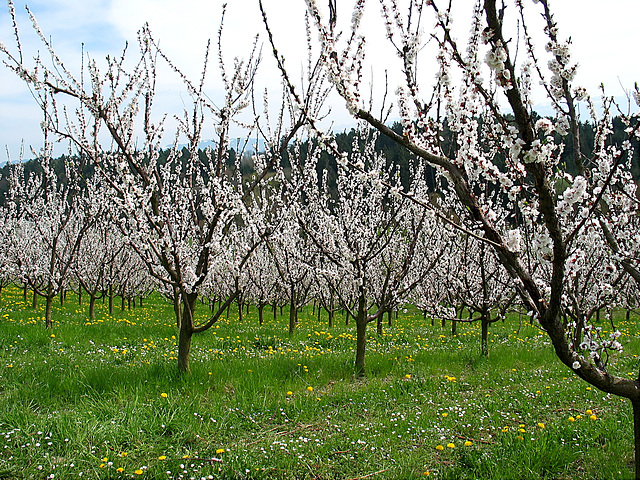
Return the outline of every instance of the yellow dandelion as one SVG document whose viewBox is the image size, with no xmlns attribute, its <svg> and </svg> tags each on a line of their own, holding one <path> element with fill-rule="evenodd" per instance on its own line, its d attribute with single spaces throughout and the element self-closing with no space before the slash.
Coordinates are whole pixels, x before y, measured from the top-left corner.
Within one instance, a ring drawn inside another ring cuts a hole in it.
<svg viewBox="0 0 640 480">
<path fill-rule="evenodd" d="M 309 386 L 307 387 L 307 391 L 312 392 L 313 392 L 313 387 Z"/>
<path fill-rule="evenodd" d="M 472 446 L 473 444 L 473 442 L 472 442 L 468 440 L 464 442 L 464 446 Z"/>
<path fill-rule="evenodd" d="M 164 392 L 159 395 L 163 398 L 167 398 L 168 396 L 168 394 Z"/>
<path fill-rule="evenodd" d="M 440 451 L 444 450 L 444 447 L 441 445 L 437 445 L 435 448 Z"/>
<path fill-rule="evenodd" d="M 572 416 L 571 416 L 567 419 L 571 422 L 575 422 L 576 419 Z"/>
<path fill-rule="evenodd" d="M 448 443 L 447 446 L 449 448 L 455 448 L 455 444 L 453 443 Z"/>
<path fill-rule="evenodd" d="M 403 377 L 406 379 L 410 379 L 411 377 L 411 375 L 409 374 L 407 374 Z"/>
<path fill-rule="evenodd" d="M 293 395 L 293 392 L 292 391 L 288 391 L 287 390 L 286 395 Z"/>
<path fill-rule="evenodd" d="M 105 463 L 101 463 L 99 466 L 99 468 L 105 468 L 106 464 Z"/>
<path fill-rule="evenodd" d="M 448 413 L 444 412 L 446 413 L 442 413 L 442 416 L 446 418 L 448 415 Z"/>
<path fill-rule="evenodd" d="M 585 415 L 592 415 L 593 413 L 591 409 L 587 409 L 585 413 L 587 414 Z"/>
<path fill-rule="evenodd" d="M 541 422 L 537 424 L 538 427 L 542 429 L 546 428 L 545 427 L 545 424 Z"/>
<path fill-rule="evenodd" d="M 167 456 L 163 455 L 162 455 L 157 458 L 160 460 L 166 460 L 167 458 Z"/>
<path fill-rule="evenodd" d="M 217 454 L 221 454 L 225 452 L 225 449 L 221 448 L 217 449 L 215 453 Z"/>
<path fill-rule="evenodd" d="M 593 414 L 588 417 L 592 420 L 596 420 L 597 418 L 598 417 L 594 414 Z"/>
<path fill-rule="evenodd" d="M 523 441 L 524 440 L 523 436 L 519 435 L 515 438 L 519 441 Z"/>
<path fill-rule="evenodd" d="M 138 469 L 134 471 L 134 474 L 138 475 L 142 475 L 144 473 L 142 469 Z"/>
<path fill-rule="evenodd" d="M 124 471 L 124 468 L 120 467 L 116 469 L 116 472 L 121 473 L 125 472 Z"/>
<path fill-rule="evenodd" d="M 509 431 L 509 427 L 508 426 L 504 426 L 501 431 L 504 433 L 508 432 Z"/>
</svg>

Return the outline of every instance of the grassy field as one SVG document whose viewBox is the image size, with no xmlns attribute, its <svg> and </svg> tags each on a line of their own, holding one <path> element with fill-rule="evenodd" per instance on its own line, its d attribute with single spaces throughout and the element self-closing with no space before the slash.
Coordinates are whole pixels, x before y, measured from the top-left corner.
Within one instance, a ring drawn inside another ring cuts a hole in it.
<svg viewBox="0 0 640 480">
<path fill-rule="evenodd" d="M 353 378 L 354 327 L 341 324 L 331 329 L 311 316 L 311 310 L 301 313 L 299 329 L 291 339 L 287 334 L 287 313 L 259 327 L 255 309 L 239 323 L 236 311 L 209 331 L 194 338 L 190 376 L 176 374 L 176 334 L 170 306 L 154 296 L 141 307 L 109 316 L 100 304 L 96 321 L 88 321 L 88 306 L 80 306 L 71 294 L 64 307 L 55 306 L 53 330 L 44 330 L 43 305 L 37 312 L 23 303 L 18 289 L 8 288 L 0 296 L 0 479 L 86 478 L 93 479 L 143 478 L 308 479 L 616 479 L 632 477 L 632 432 L 630 403 L 588 387 L 557 361 L 544 334 L 517 317 L 491 326 L 489 358 L 480 357 L 479 325 L 462 325 L 457 336 L 409 311 L 379 337 L 371 328 L 367 348 L 367 378 Z M 616 320 L 627 352 L 620 360 L 612 359 L 612 370 L 622 375 L 637 375 L 637 324 Z"/>
</svg>

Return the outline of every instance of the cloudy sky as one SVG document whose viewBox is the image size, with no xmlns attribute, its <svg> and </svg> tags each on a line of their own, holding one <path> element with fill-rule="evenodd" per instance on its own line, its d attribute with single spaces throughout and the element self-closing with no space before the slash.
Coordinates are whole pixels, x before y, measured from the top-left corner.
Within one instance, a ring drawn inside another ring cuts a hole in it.
<svg viewBox="0 0 640 480">
<path fill-rule="evenodd" d="M 197 79 L 201 68 L 207 39 L 216 40 L 223 0 L 183 0 L 179 2 L 166 0 L 32 0 L 29 5 L 41 28 L 52 41 L 58 53 L 75 73 L 79 71 L 83 43 L 85 54 L 101 61 L 107 54 L 118 55 L 127 41 L 135 48 L 136 33 L 144 23 L 148 22 L 154 35 L 167 55 L 191 78 Z M 604 7 L 600 0 L 552 0 L 562 38 L 571 37 L 573 55 L 580 65 L 577 81 L 595 95 L 600 84 L 604 82 L 608 94 L 623 98 L 625 89 L 630 89 L 636 81 L 640 82 L 640 63 L 636 61 L 640 34 L 637 22 L 640 11 L 639 0 L 609 0 Z M 7 159 L 6 149 L 15 161 L 18 157 L 22 140 L 37 150 L 42 142 L 39 127 L 41 116 L 27 88 L 6 69 L 0 68 L 0 163 Z M 301 69 L 305 59 L 304 0 L 263 0 L 281 51 L 287 58 L 287 65 L 296 75 Z M 229 0 L 222 47 L 230 63 L 234 56 L 246 57 L 256 35 L 266 38 L 257 6 L 259 0 Z M 369 0 L 364 23 L 368 37 L 369 57 L 376 64 L 376 59 L 385 58 L 383 66 L 391 68 L 395 59 L 384 43 L 384 31 L 381 27 L 379 1 Z M 156 108 L 177 113 L 185 103 L 184 91 L 175 79 L 168 75 L 161 84 Z M 14 0 L 25 53 L 27 57 L 34 57 L 41 47 L 32 33 L 22 0 Z M 259 80 L 261 88 L 268 88 L 277 94 L 279 81 L 269 49 L 265 47 Z M 474 2 L 470 0 L 459 0 L 455 20 L 459 40 L 463 42 L 469 27 L 468 19 Z M 0 41 L 16 52 L 10 19 L 6 6 L 0 13 Z M 350 123 L 341 103 L 331 107 L 335 128 L 342 129 Z M 339 17 L 347 26 L 351 16 L 351 1 L 339 0 Z M 421 71 L 430 81 L 435 72 L 424 62 Z M 525 0 L 529 11 L 537 18 L 534 0 Z M 216 84 L 212 81 L 209 85 L 211 96 L 215 97 Z M 544 99 L 541 95 L 540 104 L 544 111 Z M 327 2 L 319 0 L 322 7 Z"/>
</svg>

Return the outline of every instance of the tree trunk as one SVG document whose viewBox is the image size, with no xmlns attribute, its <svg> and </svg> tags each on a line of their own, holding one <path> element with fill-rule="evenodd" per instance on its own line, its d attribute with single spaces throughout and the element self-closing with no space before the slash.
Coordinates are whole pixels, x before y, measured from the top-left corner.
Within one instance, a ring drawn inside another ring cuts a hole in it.
<svg viewBox="0 0 640 480">
<path fill-rule="evenodd" d="M 631 400 L 633 409 L 634 441 L 634 455 L 635 477 L 636 480 L 640 480 L 640 463 L 639 459 L 640 451 L 640 398 Z"/>
<path fill-rule="evenodd" d="M 258 307 L 259 325 L 262 326 L 264 322 L 264 310 L 265 304 L 259 302 Z"/>
<path fill-rule="evenodd" d="M 387 322 L 389 327 L 392 327 L 393 325 L 393 319 L 391 310 L 390 309 L 387 313 L 388 317 Z"/>
<path fill-rule="evenodd" d="M 109 307 L 108 305 L 109 311 L 109 315 L 113 315 L 114 305 L 114 301 L 113 288 L 111 284 L 109 287 L 109 294 L 108 292 L 109 298 Z"/>
<path fill-rule="evenodd" d="M 64 289 L 61 289 L 59 296 L 60 296 L 60 306 L 63 307 L 64 307 L 65 295 Z"/>
<path fill-rule="evenodd" d="M 333 309 L 329 309 L 328 312 L 328 325 L 331 329 L 334 325 L 334 311 Z"/>
<path fill-rule="evenodd" d="M 362 294 L 359 300 L 358 311 L 356 319 L 357 336 L 356 339 L 357 344 L 356 349 L 356 362 L 355 367 L 357 376 L 361 377 L 365 376 L 365 358 L 366 336 L 366 329 L 367 325 L 365 307 L 365 300 Z"/>
<path fill-rule="evenodd" d="M 296 292 L 294 287 L 292 284 L 290 292 L 290 301 L 289 324 L 289 335 L 293 335 L 297 322 Z"/>
<path fill-rule="evenodd" d="M 489 352 L 488 351 L 488 334 L 489 318 L 487 314 L 483 314 L 481 318 L 481 352 L 482 356 L 488 356 Z"/>
<path fill-rule="evenodd" d="M 93 292 L 89 294 L 90 296 L 89 313 L 89 317 L 91 320 L 95 320 L 95 310 L 96 296 Z"/>
<path fill-rule="evenodd" d="M 186 373 L 190 372 L 189 360 L 191 343 L 193 332 L 193 315 L 198 294 L 192 293 L 186 296 L 182 301 L 183 308 L 182 319 L 179 331 L 178 352 L 178 371 L 181 373 Z"/>
<path fill-rule="evenodd" d="M 378 316 L 377 320 L 376 324 L 377 322 L 376 328 L 377 326 L 377 335 L 382 336 L 383 332 L 383 315 Z"/>
<path fill-rule="evenodd" d="M 243 320 L 243 306 L 240 300 L 238 300 L 237 303 L 239 317 L 239 321 L 242 322 Z"/>
<path fill-rule="evenodd" d="M 277 306 L 275 302 L 275 300 L 272 306 L 273 308 L 273 316 L 274 322 L 277 318 Z"/>
<path fill-rule="evenodd" d="M 23 301 L 26 305 L 27 301 L 27 298 L 28 290 L 26 282 L 23 288 Z"/>
<path fill-rule="evenodd" d="M 52 318 L 52 307 L 54 295 L 48 295 L 46 298 L 45 319 L 45 326 L 47 329 L 51 329 L 53 325 Z"/>
<path fill-rule="evenodd" d="M 177 290 L 174 290 L 173 305 L 174 311 L 176 318 L 176 325 L 178 329 L 181 329 L 182 319 L 182 313 L 180 299 L 180 295 Z"/>
<path fill-rule="evenodd" d="M 32 303 L 32 308 L 35 310 L 37 310 L 37 294 L 35 290 L 35 288 L 33 292 Z"/>
</svg>

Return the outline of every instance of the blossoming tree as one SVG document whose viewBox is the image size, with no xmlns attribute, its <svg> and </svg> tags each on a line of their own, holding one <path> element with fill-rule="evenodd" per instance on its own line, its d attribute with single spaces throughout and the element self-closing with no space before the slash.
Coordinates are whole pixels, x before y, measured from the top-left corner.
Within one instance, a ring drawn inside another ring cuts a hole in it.
<svg viewBox="0 0 640 480">
<path fill-rule="evenodd" d="M 366 39 L 360 28 L 365 1 L 355 2 L 350 29 L 345 35 L 336 31 L 335 12 L 326 20 L 315 0 L 307 0 L 309 15 L 313 18 L 329 75 L 351 115 L 366 122 L 435 168 L 448 182 L 443 195 L 456 199 L 463 213 L 457 221 L 458 227 L 488 243 L 512 279 L 521 299 L 550 338 L 559 359 L 578 376 L 601 390 L 630 399 L 634 410 L 636 452 L 640 452 L 640 380 L 619 376 L 598 359 L 606 352 L 617 353 L 621 342 L 601 341 L 592 356 L 575 332 L 586 332 L 585 326 L 572 321 L 565 325 L 563 312 L 567 309 L 570 255 L 588 222 L 595 219 L 619 267 L 638 282 L 637 236 L 628 229 L 639 211 L 635 185 L 629 172 L 634 140 L 640 136 L 640 124 L 637 112 L 622 115 L 628 138 L 621 146 L 610 142 L 612 99 L 605 98 L 603 112 L 599 117 L 587 91 L 573 82 L 578 65 L 571 58 L 570 40 L 563 40 L 547 0 L 502 2 L 487 0 L 475 2 L 468 42 L 465 47 L 453 37 L 451 3 L 432 0 L 410 2 L 404 14 L 396 1 L 381 0 L 386 36 L 398 58 L 399 83 L 394 90 L 404 131 L 400 135 L 385 125 L 384 116 L 373 109 L 363 93 Z M 580 104 L 598 126 L 593 158 L 585 158 L 580 147 Z M 540 83 L 555 111 L 554 118 L 541 118 L 533 112 L 532 85 Z M 571 142 L 576 175 L 569 175 L 560 160 L 564 139 Z M 542 15 L 546 52 L 539 52 L 533 39 L 533 18 Z M 437 67 L 425 77 L 417 69 L 422 57 L 432 52 Z M 453 148 L 443 150 L 442 135 L 445 125 L 454 133 Z M 512 240 L 526 236 L 531 254 L 512 247 Z M 484 195 L 487 185 L 499 195 Z M 636 86 L 633 97 L 640 104 L 640 92 Z M 636 462 L 636 476 L 640 479 L 640 462 Z M 520 29 L 509 29 L 519 21 Z M 429 21 L 429 37 L 424 33 Z"/>
</svg>

